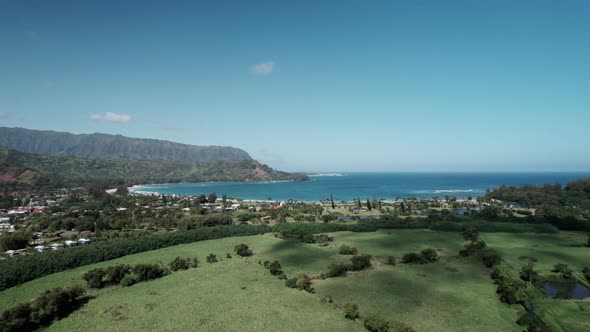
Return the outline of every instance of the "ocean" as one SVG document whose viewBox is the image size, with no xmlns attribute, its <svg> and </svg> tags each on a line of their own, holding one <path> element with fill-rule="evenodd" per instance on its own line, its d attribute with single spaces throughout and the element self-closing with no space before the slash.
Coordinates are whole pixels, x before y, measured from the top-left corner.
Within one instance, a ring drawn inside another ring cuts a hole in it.
<svg viewBox="0 0 590 332">
<path fill-rule="evenodd" d="M 436 196 L 443 198 L 447 195 L 454 196 L 459 199 L 484 195 L 486 190 L 495 188 L 501 185 L 518 185 L 531 184 L 536 185 L 561 183 L 565 185 L 569 181 L 584 178 L 590 178 L 590 172 L 585 173 L 336 173 L 311 175 L 311 181 L 303 182 L 279 182 L 257 183 L 221 182 L 163 184 L 144 185 L 132 188 L 132 192 L 184 195 L 208 194 L 214 192 L 220 197 L 224 194 L 231 197 L 254 200 L 277 200 L 282 201 L 291 199 L 299 201 L 316 201 L 328 199 L 332 193 L 335 202 L 344 201 L 351 201 L 358 196 L 363 200 L 370 198 L 382 199 L 390 201 L 405 197 L 430 198 Z"/>
</svg>

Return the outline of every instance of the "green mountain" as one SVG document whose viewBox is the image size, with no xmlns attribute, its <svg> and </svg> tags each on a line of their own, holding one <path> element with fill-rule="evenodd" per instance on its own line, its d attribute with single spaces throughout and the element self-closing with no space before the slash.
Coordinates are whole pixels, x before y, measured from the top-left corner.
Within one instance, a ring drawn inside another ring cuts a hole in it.
<svg viewBox="0 0 590 332">
<path fill-rule="evenodd" d="M 111 158 L 115 157 L 146 160 L 160 160 L 194 162 L 203 162 L 227 160 L 242 160 L 253 161 L 248 153 L 238 148 L 221 146 L 201 146 L 189 145 L 162 140 L 131 138 L 119 135 L 97 134 L 83 134 L 79 135 L 63 132 L 33 130 L 21 128 L 0 127 L 0 146 L 19 151 L 29 153 L 58 156 L 75 156 L 99 158 Z"/>
<path fill-rule="evenodd" d="M 302 174 L 284 172 L 273 169 L 254 160 L 226 160 L 202 162 L 141 160 L 121 158 L 93 158 L 73 156 L 51 156 L 25 153 L 0 147 L 0 182 L 16 185 L 29 185 L 59 187 L 83 185 L 98 182 L 134 184 L 186 182 L 221 181 L 243 181 L 247 182 L 262 181 L 304 181 L 308 179 L 306 175 Z"/>
</svg>

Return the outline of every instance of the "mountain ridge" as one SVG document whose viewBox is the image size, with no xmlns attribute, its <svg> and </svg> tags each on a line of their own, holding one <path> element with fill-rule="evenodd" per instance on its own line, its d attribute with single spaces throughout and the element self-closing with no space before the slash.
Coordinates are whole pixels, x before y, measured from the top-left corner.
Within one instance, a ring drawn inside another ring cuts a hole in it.
<svg viewBox="0 0 590 332">
<path fill-rule="evenodd" d="M 62 187 L 84 185 L 94 183 L 145 184 L 156 183 L 197 182 L 213 181 L 218 182 L 234 181 L 239 182 L 297 181 L 309 180 L 306 175 L 298 173 L 289 173 L 276 170 L 255 160 L 228 160 L 200 162 L 142 160 L 119 158 L 94 158 L 74 156 L 53 156 L 27 153 L 0 147 L 0 183 L 16 185 L 35 186 Z"/>
<path fill-rule="evenodd" d="M 133 138 L 125 136 L 100 133 L 84 134 L 76 134 L 47 130 L 37 130 L 15 127 L 0 127 L 0 146 L 27 153 L 57 156 L 73 156 L 103 158 L 111 158 L 116 157 L 143 160 L 154 160 L 200 162 L 231 160 L 254 160 L 245 150 L 229 146 L 218 146 L 214 145 L 204 146 L 180 143 L 164 140 L 145 138 Z"/>
</svg>

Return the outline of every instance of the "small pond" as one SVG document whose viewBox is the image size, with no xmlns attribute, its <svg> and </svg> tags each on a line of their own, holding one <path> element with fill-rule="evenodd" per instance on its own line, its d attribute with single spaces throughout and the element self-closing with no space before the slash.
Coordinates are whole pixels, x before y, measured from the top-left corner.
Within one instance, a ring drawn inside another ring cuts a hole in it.
<svg viewBox="0 0 590 332">
<path fill-rule="evenodd" d="M 590 297 L 590 289 L 581 284 L 574 282 L 554 281 L 544 282 L 543 287 L 546 295 L 558 299 L 569 299 L 580 300 L 585 299 Z"/>
</svg>

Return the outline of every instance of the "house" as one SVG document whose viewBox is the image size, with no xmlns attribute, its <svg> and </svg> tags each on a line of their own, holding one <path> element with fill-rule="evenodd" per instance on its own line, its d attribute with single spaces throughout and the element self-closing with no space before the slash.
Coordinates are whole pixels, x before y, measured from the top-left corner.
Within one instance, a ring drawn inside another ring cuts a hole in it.
<svg viewBox="0 0 590 332">
<path fill-rule="evenodd" d="M 266 221 L 271 219 L 273 217 L 269 216 L 264 216 L 260 218 L 262 221 Z"/>
<path fill-rule="evenodd" d="M 81 245 L 89 244 L 91 242 L 90 240 L 85 238 L 82 238 L 78 240 L 78 243 Z"/>
<path fill-rule="evenodd" d="M 240 208 L 240 204 L 239 203 L 235 203 L 230 206 L 230 207 L 232 210 L 236 210 Z"/>
<path fill-rule="evenodd" d="M 78 243 L 76 241 L 66 240 L 65 243 L 66 246 L 70 247 L 74 247 L 78 245 Z"/>
<path fill-rule="evenodd" d="M 33 247 L 36 248 L 34 249 L 41 253 L 44 252 L 48 251 L 49 249 L 48 247 L 41 245 Z"/>
<path fill-rule="evenodd" d="M 54 250 L 58 250 L 64 248 L 64 245 L 59 243 L 54 243 L 50 245 L 51 249 Z"/>
<path fill-rule="evenodd" d="M 18 249 L 14 250 L 9 250 L 4 253 L 10 257 L 15 257 L 25 253 L 26 251 L 26 249 Z"/>
</svg>

